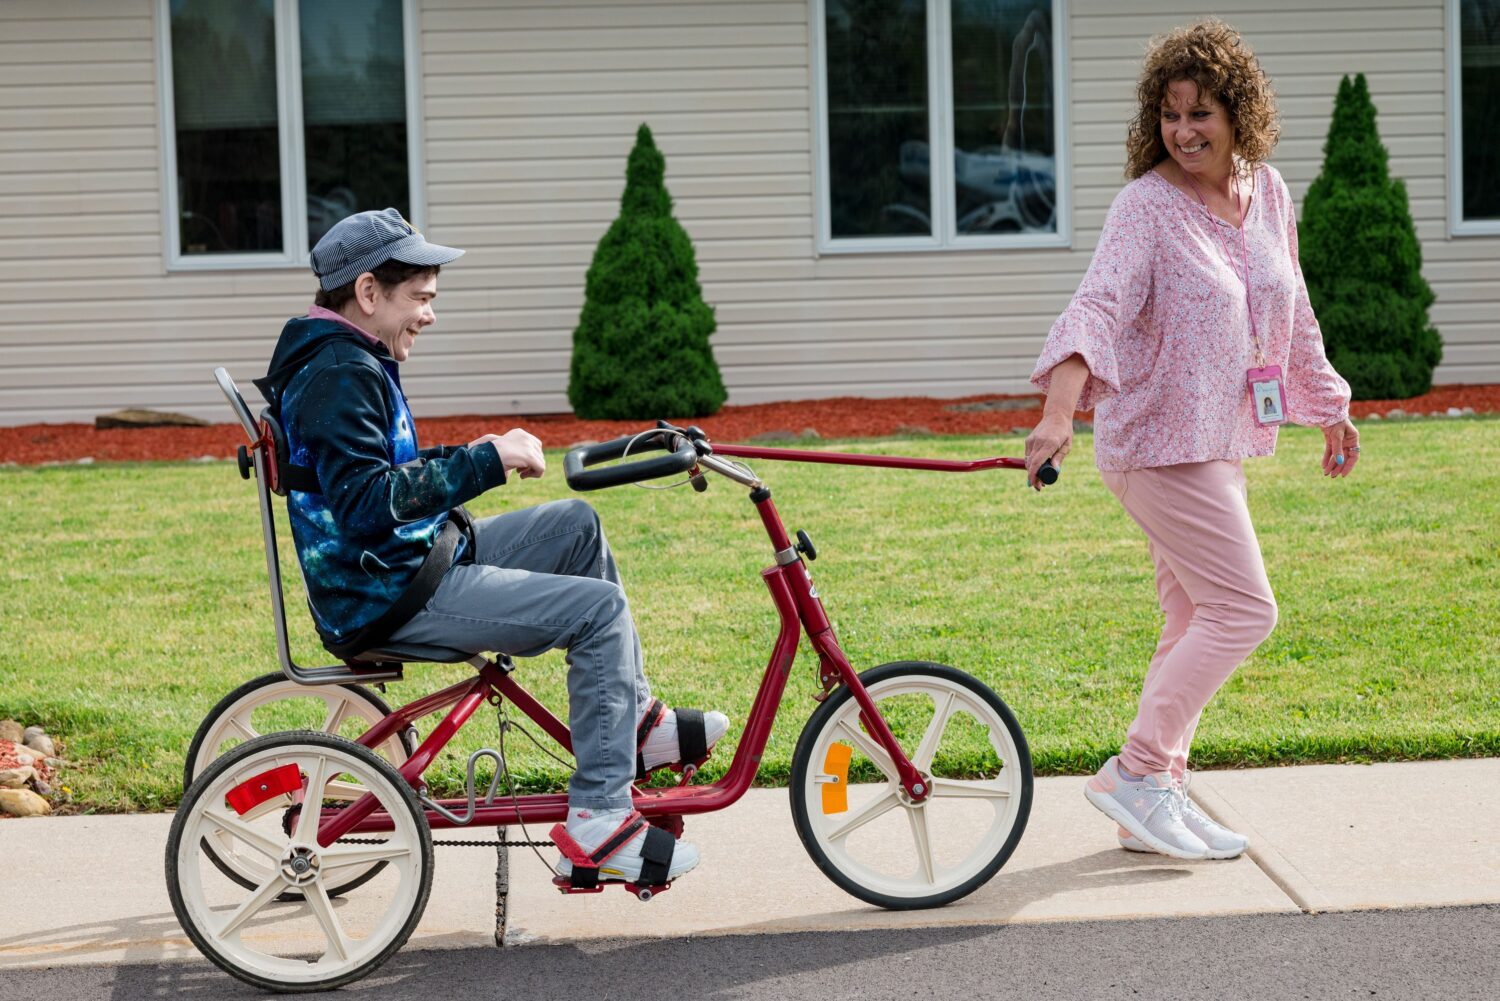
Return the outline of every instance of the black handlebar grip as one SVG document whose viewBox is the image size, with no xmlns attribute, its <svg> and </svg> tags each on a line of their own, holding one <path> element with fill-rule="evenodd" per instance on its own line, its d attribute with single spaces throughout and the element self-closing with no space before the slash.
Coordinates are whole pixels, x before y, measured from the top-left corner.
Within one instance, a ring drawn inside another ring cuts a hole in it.
<svg viewBox="0 0 1500 1001">
<path fill-rule="evenodd" d="M 567 453 L 564 460 L 565 479 L 571 488 L 578 491 L 588 491 L 664 477 L 690 470 L 697 462 L 697 451 L 690 439 L 671 434 L 650 434 L 643 436 L 627 436 L 602 443 L 574 448 Z M 596 464 L 621 458 L 629 448 L 630 454 L 669 450 L 674 439 L 678 445 L 669 454 L 648 459 L 627 462 L 601 469 L 586 469 Z"/>
<path fill-rule="evenodd" d="M 1059 469 L 1048 458 L 1038 470 L 1037 475 L 1037 479 L 1044 485 L 1053 485 L 1057 480 L 1060 473 Z"/>
</svg>

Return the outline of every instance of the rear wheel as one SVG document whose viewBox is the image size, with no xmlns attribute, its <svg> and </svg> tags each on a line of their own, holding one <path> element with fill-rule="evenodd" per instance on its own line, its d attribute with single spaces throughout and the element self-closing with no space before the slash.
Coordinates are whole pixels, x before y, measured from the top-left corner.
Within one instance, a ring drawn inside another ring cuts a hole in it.
<svg viewBox="0 0 1500 1001">
<path fill-rule="evenodd" d="M 311 686 L 298 684 L 278 671 L 252 679 L 225 696 L 202 721 L 190 745 L 184 769 L 184 791 L 215 760 L 236 746 L 267 733 L 309 730 L 356 738 L 390 714 L 391 708 L 377 693 L 357 684 Z M 269 872 L 257 853 L 238 853 L 231 838 L 204 846 L 209 858 L 229 877 L 247 888 L 262 885 Z M 376 750 L 398 768 L 415 750 L 411 732 L 391 736 Z M 335 897 L 355 889 L 380 871 L 379 863 L 360 869 L 347 869 L 338 883 L 328 886 L 328 894 Z M 267 813 L 282 814 L 292 806 L 293 798 L 283 796 L 258 805 L 254 820 Z M 333 798 L 349 799 L 357 793 L 335 782 L 328 792 Z M 285 899 L 300 899 L 299 891 L 288 888 Z"/>
<path fill-rule="evenodd" d="M 860 707 L 847 687 L 840 688 L 814 712 L 803 731 L 794 754 L 790 794 L 793 817 L 800 837 L 813 860 L 836 884 L 861 900 L 890 909 L 934 908 L 962 898 L 984 884 L 1005 864 L 1021 838 L 1029 815 L 1033 785 L 1030 755 L 1020 727 L 1006 704 L 982 682 L 952 667 L 924 662 L 896 662 L 868 670 L 859 677 L 908 758 L 927 779 L 932 794 L 916 802 L 903 790 L 890 756 L 862 723 Z"/>
<path fill-rule="evenodd" d="M 240 980 L 268 990 L 287 992 L 331 989 L 366 976 L 398 950 L 414 930 L 426 905 L 432 882 L 432 841 L 423 810 L 413 790 L 389 763 L 365 747 L 326 733 L 295 732 L 268 735 L 246 742 L 212 763 L 189 789 L 175 817 L 166 846 L 166 880 L 173 909 L 184 930 L 208 959 Z M 350 804 L 328 792 L 336 782 L 347 791 L 373 795 L 390 824 L 388 831 L 360 834 L 360 843 L 318 844 L 319 819 Z M 231 843 L 237 856 L 257 856 L 264 878 L 252 888 L 224 875 L 207 846 Z M 333 905 L 329 891 L 352 870 L 366 871 L 376 863 L 381 869 L 360 895 L 358 904 Z M 258 801 L 282 796 L 282 789 L 302 801 L 288 832 L 281 813 L 255 812 Z"/>
</svg>

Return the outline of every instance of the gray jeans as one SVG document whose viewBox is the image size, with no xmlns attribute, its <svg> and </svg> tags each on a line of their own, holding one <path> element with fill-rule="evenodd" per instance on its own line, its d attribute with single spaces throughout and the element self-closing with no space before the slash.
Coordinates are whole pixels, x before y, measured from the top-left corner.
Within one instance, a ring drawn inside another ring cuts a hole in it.
<svg viewBox="0 0 1500 1001">
<path fill-rule="evenodd" d="M 577 767 L 569 785 L 569 806 L 592 809 L 629 808 L 635 770 L 635 726 L 652 696 L 643 671 L 642 651 L 614 560 L 595 510 L 582 500 L 563 500 L 476 521 L 474 562 L 450 568 L 427 605 L 391 637 L 391 646 L 412 643 L 530 657 L 561 647 L 567 650 L 570 730 Z"/>
</svg>

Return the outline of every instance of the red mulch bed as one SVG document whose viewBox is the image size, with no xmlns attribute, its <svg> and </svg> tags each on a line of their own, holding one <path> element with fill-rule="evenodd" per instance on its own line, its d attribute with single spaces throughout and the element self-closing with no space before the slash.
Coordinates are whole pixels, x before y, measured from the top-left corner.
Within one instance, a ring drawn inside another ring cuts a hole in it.
<svg viewBox="0 0 1500 1001">
<path fill-rule="evenodd" d="M 676 423 L 697 423 L 715 440 L 738 441 L 778 431 L 796 435 L 811 427 L 823 438 L 885 437 L 924 433 L 959 435 L 1009 433 L 1018 428 L 1029 429 L 1040 417 L 1039 405 L 1014 409 L 954 409 L 964 405 L 1009 399 L 992 395 L 950 400 L 916 397 L 881 399 L 843 397 L 821 400 L 725 407 L 717 416 Z M 196 428 L 97 430 L 86 424 L 36 424 L 0 429 L 0 463 L 73 462 L 87 457 L 99 461 L 180 460 L 205 456 L 230 457 L 245 435 L 235 423 Z M 547 447 L 566 447 L 583 440 L 606 440 L 640 429 L 644 422 L 584 421 L 566 415 L 445 417 L 418 420 L 418 435 L 425 444 L 464 442 L 488 433 L 523 427 L 538 435 Z M 1351 409 L 1356 420 L 1398 408 L 1410 414 L 1469 407 L 1480 413 L 1500 412 L 1500 385 L 1449 385 L 1408 400 L 1356 402 Z M 1019 400 L 1040 400 L 1036 397 L 1010 397 Z"/>
</svg>

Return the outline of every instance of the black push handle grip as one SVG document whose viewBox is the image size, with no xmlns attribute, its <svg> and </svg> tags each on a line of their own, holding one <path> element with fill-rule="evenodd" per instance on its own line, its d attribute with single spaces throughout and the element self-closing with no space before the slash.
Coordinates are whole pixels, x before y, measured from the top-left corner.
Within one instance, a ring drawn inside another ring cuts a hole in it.
<svg viewBox="0 0 1500 1001">
<path fill-rule="evenodd" d="M 696 465 L 698 456 L 693 441 L 686 437 L 666 432 L 637 436 L 626 436 L 606 442 L 574 448 L 567 453 L 564 460 L 564 473 L 568 486 L 577 491 L 590 491 L 664 477 L 689 471 Z M 631 455 L 655 451 L 670 451 L 667 455 L 623 463 L 603 469 L 588 469 L 587 467 L 621 458 L 628 450 Z"/>
<path fill-rule="evenodd" d="M 1048 458 L 1037 471 L 1037 479 L 1044 485 L 1051 485 L 1056 482 L 1060 474 L 1060 470 Z"/>
</svg>

